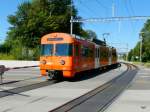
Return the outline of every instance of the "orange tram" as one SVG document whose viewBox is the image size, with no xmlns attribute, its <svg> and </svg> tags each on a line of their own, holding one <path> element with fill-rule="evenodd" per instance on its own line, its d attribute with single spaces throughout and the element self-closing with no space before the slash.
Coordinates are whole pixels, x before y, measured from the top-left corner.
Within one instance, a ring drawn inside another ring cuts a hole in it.
<svg viewBox="0 0 150 112">
<path fill-rule="evenodd" d="M 88 70 L 97 69 L 98 69 L 110 66 L 111 65 L 115 66 L 118 64 L 117 61 L 117 56 L 116 49 L 112 47 L 106 45 L 106 42 L 97 39 L 85 40 L 87 39 L 82 39 L 76 36 L 71 35 L 66 33 L 53 33 L 45 35 L 41 39 L 41 50 L 40 63 L 40 67 L 41 75 L 46 76 L 48 75 L 51 78 L 56 79 L 64 77 L 69 78 L 73 78 L 77 73 Z"/>
</svg>

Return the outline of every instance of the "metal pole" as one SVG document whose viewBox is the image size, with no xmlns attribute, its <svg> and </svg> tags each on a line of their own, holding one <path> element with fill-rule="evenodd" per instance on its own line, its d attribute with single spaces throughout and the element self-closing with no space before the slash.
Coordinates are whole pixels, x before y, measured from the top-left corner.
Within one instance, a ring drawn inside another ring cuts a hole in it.
<svg viewBox="0 0 150 112">
<path fill-rule="evenodd" d="M 70 33 L 72 36 L 73 32 L 73 15 L 72 17 L 73 13 L 73 1 L 71 0 L 71 13 L 70 26 Z"/>
<path fill-rule="evenodd" d="M 141 32 L 139 36 L 140 38 L 140 61 L 142 64 L 142 37 Z"/>
<path fill-rule="evenodd" d="M 70 33 L 72 36 L 73 32 L 73 16 L 71 16 L 70 25 Z"/>
<path fill-rule="evenodd" d="M 128 44 L 126 44 L 127 46 L 127 50 L 126 57 L 126 61 L 128 61 Z"/>
<path fill-rule="evenodd" d="M 115 17 L 115 4 L 114 0 L 113 0 L 112 7 L 112 17 Z"/>
</svg>

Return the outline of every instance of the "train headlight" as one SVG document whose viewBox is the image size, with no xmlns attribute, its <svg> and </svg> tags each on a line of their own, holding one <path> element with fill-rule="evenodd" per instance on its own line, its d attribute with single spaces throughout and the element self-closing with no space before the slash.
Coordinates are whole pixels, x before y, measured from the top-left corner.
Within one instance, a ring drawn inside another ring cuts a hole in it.
<svg viewBox="0 0 150 112">
<path fill-rule="evenodd" d="M 43 64 L 46 64 L 46 60 L 43 60 L 39 63 Z"/>
<path fill-rule="evenodd" d="M 62 59 L 60 62 L 61 65 L 64 65 L 65 63 L 64 59 L 63 61 Z"/>
</svg>

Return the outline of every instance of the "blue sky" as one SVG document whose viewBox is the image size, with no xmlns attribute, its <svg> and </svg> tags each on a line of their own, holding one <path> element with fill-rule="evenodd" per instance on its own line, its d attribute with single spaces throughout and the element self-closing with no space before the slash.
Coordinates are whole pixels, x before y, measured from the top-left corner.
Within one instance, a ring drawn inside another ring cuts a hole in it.
<svg viewBox="0 0 150 112">
<path fill-rule="evenodd" d="M 14 14 L 17 9 L 17 6 L 26 0 L 1 0 L 0 3 L 0 41 L 3 41 L 7 35 L 6 32 L 7 32 L 10 25 L 7 21 L 7 16 L 13 14 Z"/>
<path fill-rule="evenodd" d="M 94 18 L 107 17 L 111 17 L 112 15 L 112 5 L 113 1 L 114 1 L 115 7 L 115 16 L 148 16 L 150 15 L 150 11 L 149 3 L 150 5 L 150 0 L 78 0 L 74 0 L 75 7 L 76 7 L 78 11 L 78 15 L 82 17 L 83 18 Z M 127 43 L 128 44 L 130 49 L 134 47 L 139 39 L 138 35 L 143 26 L 145 22 L 146 21 L 142 20 L 140 21 L 129 21 L 113 22 L 109 22 L 101 23 L 97 22 L 91 23 L 84 23 L 83 26 L 84 29 L 90 29 L 94 31 L 95 31 L 98 36 L 99 39 L 102 39 L 102 34 L 105 33 L 110 33 L 110 36 L 109 36 L 105 39 L 114 46 L 119 48 L 122 49 L 126 48 Z M 17 9 L 17 6 L 21 3 L 27 0 L 1 0 L 0 5 L 0 40 L 4 40 L 6 36 L 6 32 L 7 32 L 10 25 L 7 21 L 7 16 L 14 13 Z M 119 44 L 114 44 L 117 43 Z"/>
</svg>

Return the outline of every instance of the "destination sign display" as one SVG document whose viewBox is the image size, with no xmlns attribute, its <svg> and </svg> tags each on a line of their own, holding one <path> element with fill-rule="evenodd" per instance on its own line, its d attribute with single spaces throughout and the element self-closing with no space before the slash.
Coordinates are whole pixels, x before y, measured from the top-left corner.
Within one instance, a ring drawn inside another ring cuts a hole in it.
<svg viewBox="0 0 150 112">
<path fill-rule="evenodd" d="M 60 41 L 64 39 L 62 38 L 58 38 L 60 37 L 56 38 L 48 38 L 47 41 Z"/>
</svg>

